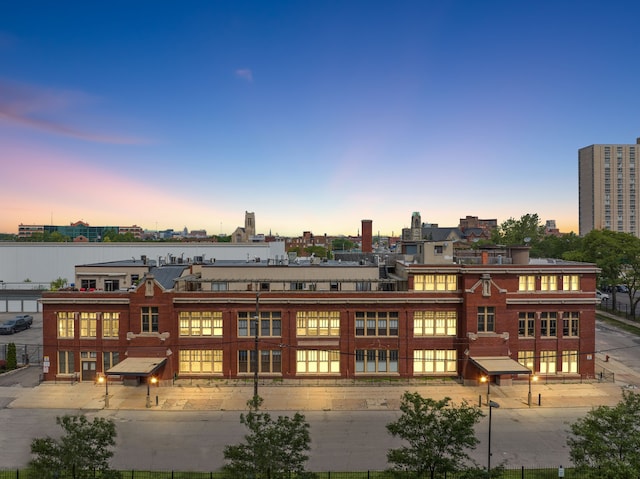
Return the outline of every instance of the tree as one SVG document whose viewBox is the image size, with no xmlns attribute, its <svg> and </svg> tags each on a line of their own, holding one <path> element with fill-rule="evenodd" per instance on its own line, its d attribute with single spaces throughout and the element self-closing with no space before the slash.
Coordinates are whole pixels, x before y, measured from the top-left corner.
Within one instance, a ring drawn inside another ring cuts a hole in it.
<svg viewBox="0 0 640 479">
<path fill-rule="evenodd" d="M 544 226 L 540 224 L 539 218 L 537 214 L 525 214 L 518 220 L 510 218 L 502 223 L 497 228 L 492 231 L 492 240 L 497 244 L 511 245 L 527 243 L 533 245 L 537 244 L 544 236 Z"/>
<path fill-rule="evenodd" d="M 615 407 L 605 406 L 599 406 L 588 412 L 586 416 L 571 424 L 567 443 L 570 448 L 570 459 L 579 470 L 594 471 L 592 476 L 604 479 L 628 479 L 640 477 L 640 395 L 629 391 L 623 391 L 623 398 Z"/>
<path fill-rule="evenodd" d="M 6 366 L 7 370 L 13 370 L 17 368 L 17 352 L 15 343 L 10 342 L 7 346 Z"/>
<path fill-rule="evenodd" d="M 304 465 L 309 457 L 304 453 L 310 449 L 310 442 L 309 425 L 306 421 L 304 415 L 297 413 L 292 418 L 285 416 L 280 416 L 274 421 L 269 413 L 258 411 L 262 402 L 262 398 L 256 396 L 246 404 L 251 408 L 249 412 L 240 416 L 241 423 L 247 426 L 250 432 L 245 437 L 245 444 L 226 446 L 223 451 L 225 459 L 229 461 L 223 468 L 232 477 L 251 477 L 255 479 L 274 479 L 294 477 L 298 478 L 313 477 L 311 473 L 305 471 Z"/>
<path fill-rule="evenodd" d="M 34 439 L 31 444 L 31 453 L 36 457 L 30 461 L 30 466 L 36 477 L 47 479 L 57 478 L 63 475 L 76 479 L 87 479 L 96 477 L 106 479 L 119 477 L 119 473 L 109 467 L 109 460 L 114 454 L 111 448 L 115 446 L 116 430 L 114 420 L 96 417 L 90 422 L 84 415 L 66 415 L 56 418 L 56 423 L 62 427 L 65 433 L 58 441 L 49 437 Z"/>
<path fill-rule="evenodd" d="M 66 287 L 67 283 L 68 283 L 66 278 L 64 278 L 58 277 L 58 278 L 50 283 L 50 288 L 52 291 L 56 291 Z"/>
<path fill-rule="evenodd" d="M 401 415 L 398 420 L 387 425 L 387 429 L 392 436 L 402 438 L 408 444 L 398 449 L 388 450 L 387 458 L 394 471 L 412 474 L 416 477 L 423 477 L 428 471 L 433 479 L 436 473 L 441 474 L 451 473 L 463 469 L 467 463 L 473 462 L 465 450 L 473 450 L 479 442 L 475 435 L 474 427 L 484 415 L 479 408 L 471 406 L 464 400 L 460 405 L 449 404 L 451 400 L 448 396 L 441 400 L 422 397 L 419 393 L 404 392 L 400 405 Z"/>
<path fill-rule="evenodd" d="M 595 263 L 601 271 L 599 279 L 600 286 L 615 286 L 621 284 L 627 287 L 632 313 L 635 317 L 636 307 L 640 301 L 640 296 L 636 297 L 636 292 L 640 290 L 640 239 L 629 233 L 616 232 L 608 230 L 593 230 L 584 237 L 581 260 Z M 617 303 L 616 298 L 616 287 L 612 288 L 614 307 Z"/>
<path fill-rule="evenodd" d="M 331 245 L 332 251 L 350 251 L 354 248 L 355 244 L 346 238 L 345 237 L 341 237 L 333 240 Z"/>
</svg>

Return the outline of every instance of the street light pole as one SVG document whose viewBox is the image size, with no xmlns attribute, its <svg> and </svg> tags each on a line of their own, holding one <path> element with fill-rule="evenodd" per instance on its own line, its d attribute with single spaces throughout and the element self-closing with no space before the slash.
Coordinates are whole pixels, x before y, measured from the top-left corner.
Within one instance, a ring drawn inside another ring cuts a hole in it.
<svg viewBox="0 0 640 479">
<path fill-rule="evenodd" d="M 492 416 L 492 409 L 501 407 L 497 402 L 491 400 L 488 404 L 489 408 L 489 417 L 488 440 L 488 450 L 487 467 L 488 475 L 489 479 L 491 478 L 491 438 Z"/>
<path fill-rule="evenodd" d="M 106 375 L 102 375 L 98 377 L 98 382 L 100 383 L 104 382 L 105 384 L 105 408 L 109 408 L 109 401 L 108 380 L 108 376 Z"/>
<path fill-rule="evenodd" d="M 150 376 L 152 377 L 147 377 L 147 387 L 146 406 L 147 408 L 151 408 L 150 386 L 151 382 L 152 383 L 156 384 L 157 380 L 154 376 Z"/>
<path fill-rule="evenodd" d="M 538 378 L 532 373 L 530 373 L 529 377 L 529 381 L 528 400 L 528 406 L 531 407 L 532 401 L 532 383 L 533 381 L 537 381 Z"/>
</svg>

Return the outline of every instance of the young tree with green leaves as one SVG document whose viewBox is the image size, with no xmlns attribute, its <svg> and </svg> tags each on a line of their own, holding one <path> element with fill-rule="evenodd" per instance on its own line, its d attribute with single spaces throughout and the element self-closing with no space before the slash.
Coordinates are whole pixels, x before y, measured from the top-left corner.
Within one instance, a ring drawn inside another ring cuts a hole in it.
<svg viewBox="0 0 640 479">
<path fill-rule="evenodd" d="M 17 351 L 15 343 L 11 342 L 7 345 L 7 349 L 6 366 L 7 370 L 13 370 L 17 368 Z"/>
<path fill-rule="evenodd" d="M 56 423 L 62 427 L 64 431 L 63 435 L 58 441 L 49 437 L 34 439 L 31 444 L 31 453 L 35 456 L 29 463 L 32 476 L 44 479 L 52 479 L 60 477 L 67 477 L 75 479 L 88 479 L 92 478 L 109 479 L 121 477 L 118 472 L 110 468 L 109 461 L 114 454 L 111 448 L 115 447 L 116 430 L 114 420 L 98 417 L 90 421 L 84 415 L 66 415 L 56 418 Z"/>
<path fill-rule="evenodd" d="M 247 414 L 241 414 L 240 421 L 249 429 L 249 433 L 245 435 L 245 443 L 227 446 L 223 450 L 224 457 L 228 462 L 224 467 L 225 472 L 232 478 L 250 477 L 256 479 L 311 478 L 313 474 L 305 470 L 305 464 L 308 459 L 306 453 L 310 448 L 310 442 L 309 425 L 302 414 L 296 413 L 293 417 L 281 416 L 274 420 L 269 413 L 258 411 L 262 402 L 262 398 L 256 396 L 246 404 L 251 408 Z"/>
<path fill-rule="evenodd" d="M 438 474 L 452 473 L 463 469 L 473 461 L 466 451 L 475 449 L 479 441 L 476 437 L 474 427 L 484 415 L 479 408 L 469 405 L 465 400 L 459 405 L 450 403 L 451 399 L 447 397 L 441 400 L 423 397 L 418 393 L 405 392 L 402 398 L 400 407 L 401 415 L 398 420 L 387 425 L 387 429 L 391 435 L 404 440 L 407 445 L 387 451 L 388 462 L 393 465 L 390 470 L 413 475 L 404 477 L 424 477 L 428 472 L 433 479 Z"/>
<path fill-rule="evenodd" d="M 570 448 L 570 456 L 577 469 L 591 475 L 580 477 L 591 477 L 603 479 L 635 479 L 640 477 L 640 395 L 629 391 L 623 391 L 623 398 L 615 407 L 600 406 L 593 409 L 584 417 L 570 425 L 570 435 L 566 442 Z"/>
</svg>

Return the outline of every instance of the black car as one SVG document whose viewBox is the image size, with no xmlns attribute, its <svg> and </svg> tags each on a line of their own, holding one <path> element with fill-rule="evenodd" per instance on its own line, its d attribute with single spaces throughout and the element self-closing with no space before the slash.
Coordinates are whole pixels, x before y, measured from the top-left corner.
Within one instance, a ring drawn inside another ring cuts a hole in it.
<svg viewBox="0 0 640 479">
<path fill-rule="evenodd" d="M 30 328 L 30 324 L 26 320 L 22 318 L 16 318 L 5 321 L 0 327 L 0 334 L 5 335 L 9 334 L 13 334 Z"/>
</svg>

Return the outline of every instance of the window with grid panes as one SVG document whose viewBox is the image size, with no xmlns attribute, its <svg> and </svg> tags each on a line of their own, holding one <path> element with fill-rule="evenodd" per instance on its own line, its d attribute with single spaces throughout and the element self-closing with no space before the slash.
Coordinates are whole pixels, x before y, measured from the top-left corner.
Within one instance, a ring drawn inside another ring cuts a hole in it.
<svg viewBox="0 0 640 479">
<path fill-rule="evenodd" d="M 563 337 L 579 337 L 579 312 L 563 312 Z"/>
<path fill-rule="evenodd" d="M 158 307 L 141 307 L 141 332 L 146 333 L 154 333 L 159 331 L 159 314 Z"/>
<path fill-rule="evenodd" d="M 518 290 L 521 291 L 535 291 L 535 276 L 533 275 L 523 275 L 519 276 L 519 286 Z"/>
<path fill-rule="evenodd" d="M 259 337 L 280 337 L 282 333 L 281 328 L 281 312 L 260 311 L 260 318 Z M 255 317 L 255 312 L 238 312 L 238 336 L 243 337 L 249 336 L 251 337 L 255 336 L 255 328 L 256 324 Z"/>
<path fill-rule="evenodd" d="M 556 351 L 542 351 L 540 355 L 540 374 L 556 374 Z"/>
<path fill-rule="evenodd" d="M 110 352 L 106 350 L 103 354 L 103 372 L 105 372 L 119 363 L 119 352 L 115 351 Z"/>
<path fill-rule="evenodd" d="M 413 362 L 414 374 L 418 375 L 423 374 L 444 374 L 449 375 L 457 373 L 457 350 L 414 350 L 413 355 L 414 360 Z"/>
<path fill-rule="evenodd" d="M 414 291 L 455 291 L 457 288 L 457 276 L 448 274 L 417 274 L 413 276 L 414 280 Z"/>
<path fill-rule="evenodd" d="M 478 332 L 495 332 L 495 309 L 496 308 L 492 307 L 483 306 L 478 308 L 477 318 Z"/>
<path fill-rule="evenodd" d="M 578 291 L 580 288 L 579 275 L 563 275 L 563 291 Z"/>
<path fill-rule="evenodd" d="M 58 374 L 72 374 L 75 372 L 74 361 L 74 351 L 58 351 Z"/>
<path fill-rule="evenodd" d="M 569 351 L 562 351 L 562 372 L 567 373 L 578 373 L 578 352 L 574 350 Z"/>
<path fill-rule="evenodd" d="M 297 311 L 296 317 L 297 336 L 340 336 L 340 311 Z"/>
<path fill-rule="evenodd" d="M 223 370 L 223 354 L 222 350 L 189 350 L 181 349 L 179 357 L 179 369 L 180 373 L 191 374 L 222 374 Z"/>
<path fill-rule="evenodd" d="M 356 362 L 355 373 L 394 373 L 398 372 L 398 350 L 380 350 L 370 349 L 368 350 L 356 350 L 355 358 Z"/>
<path fill-rule="evenodd" d="M 534 351 L 528 350 L 519 350 L 518 353 L 518 362 L 535 373 L 535 356 Z"/>
<path fill-rule="evenodd" d="M 519 312 L 518 331 L 519 337 L 535 337 L 535 312 Z"/>
<path fill-rule="evenodd" d="M 356 336 L 398 336 L 398 312 L 355 312 L 355 328 Z"/>
<path fill-rule="evenodd" d="M 557 312 L 542 312 L 540 315 L 541 337 L 557 337 Z"/>
<path fill-rule="evenodd" d="M 75 313 L 71 312 L 57 312 L 57 320 L 58 338 L 74 338 L 75 332 Z"/>
<path fill-rule="evenodd" d="M 83 338 L 92 337 L 90 338 L 95 338 L 97 333 L 97 313 L 93 312 L 80 312 L 80 337 Z"/>
<path fill-rule="evenodd" d="M 118 338 L 119 334 L 119 320 L 120 312 L 103 312 L 102 315 L 102 334 L 103 338 Z"/>
<path fill-rule="evenodd" d="M 414 311 L 414 336 L 455 336 L 457 333 L 457 315 L 456 311 Z"/>
<path fill-rule="evenodd" d="M 542 275 L 541 278 L 541 291 L 557 291 L 557 276 L 553 275 Z"/>
<path fill-rule="evenodd" d="M 282 373 L 282 357 L 280 350 L 260 350 L 258 353 L 258 373 Z M 255 350 L 238 350 L 238 373 L 255 373 L 256 352 Z"/>
<path fill-rule="evenodd" d="M 179 312 L 180 336 L 213 336 L 222 337 L 223 333 L 222 329 L 222 312 L 218 311 L 214 312 L 209 311 Z"/>
<path fill-rule="evenodd" d="M 340 374 L 340 355 L 339 351 L 333 350 L 298 350 L 296 356 L 296 374 Z"/>
</svg>

